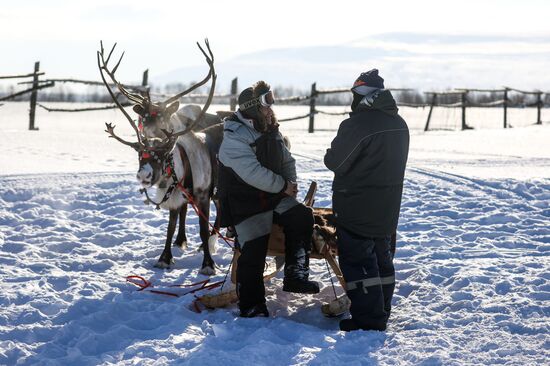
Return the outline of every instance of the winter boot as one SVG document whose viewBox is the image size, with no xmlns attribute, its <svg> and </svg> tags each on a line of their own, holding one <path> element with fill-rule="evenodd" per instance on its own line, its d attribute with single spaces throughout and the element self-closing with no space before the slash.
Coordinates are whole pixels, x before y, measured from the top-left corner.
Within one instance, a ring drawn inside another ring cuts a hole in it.
<svg viewBox="0 0 550 366">
<path fill-rule="evenodd" d="M 348 319 L 345 319 L 341 320 L 339 324 L 340 330 L 348 332 L 351 331 L 359 330 L 363 330 L 367 331 L 369 330 L 384 331 L 386 330 L 386 325 L 384 324 L 374 324 L 361 326 L 356 323 L 352 318 Z"/>
<path fill-rule="evenodd" d="M 240 313 L 240 317 L 250 318 L 255 317 L 269 317 L 269 313 L 267 307 L 265 303 L 261 303 L 246 309 L 241 309 Z"/>
<path fill-rule="evenodd" d="M 305 260 L 301 261 L 294 265 L 286 263 L 284 272 L 283 291 L 287 292 L 311 294 L 319 293 L 319 286 L 316 282 L 308 280 L 309 274 L 309 258 L 306 256 Z"/>
<path fill-rule="evenodd" d="M 339 322 L 339 327 L 341 331 L 347 331 L 345 332 L 353 331 L 361 329 L 355 322 L 354 320 L 350 318 L 351 319 L 344 319 Z"/>
<path fill-rule="evenodd" d="M 319 293 L 319 286 L 316 282 L 305 279 L 289 278 L 284 278 L 283 283 L 283 291 L 288 292 L 296 293 L 313 294 Z"/>
</svg>

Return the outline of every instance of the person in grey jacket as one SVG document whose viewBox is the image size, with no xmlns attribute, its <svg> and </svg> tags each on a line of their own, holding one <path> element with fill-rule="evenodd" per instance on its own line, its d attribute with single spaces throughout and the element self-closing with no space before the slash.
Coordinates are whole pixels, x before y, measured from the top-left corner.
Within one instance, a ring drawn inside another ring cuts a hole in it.
<svg viewBox="0 0 550 366">
<path fill-rule="evenodd" d="M 395 283 L 395 274 L 393 262 L 392 237 L 396 231 L 402 195 L 404 175 L 409 149 L 409 131 L 406 123 L 399 115 L 395 101 L 390 91 L 384 89 L 383 81 L 376 68 L 360 75 L 351 89 L 353 96 L 350 117 L 341 123 L 338 132 L 324 158 L 325 165 L 334 172 L 333 191 L 333 208 L 337 229 L 337 240 L 340 266 L 347 284 L 346 292 L 351 302 L 350 311 L 352 318 L 340 321 L 340 329 L 346 331 L 361 329 L 366 330 L 385 330 L 391 310 L 391 304 Z"/>
<path fill-rule="evenodd" d="M 282 225 L 285 236 L 285 262 L 283 291 L 303 293 L 317 293 L 320 289 L 315 282 L 309 281 L 309 257 L 314 220 L 311 209 L 298 202 L 296 198 L 297 193 L 295 160 L 284 145 L 272 107 L 274 100 L 270 85 L 260 81 L 242 91 L 238 98 L 239 108 L 237 112 L 224 120 L 224 136 L 218 156 L 219 164 L 218 195 L 221 206 L 221 227 L 233 226 L 236 232 L 241 254 L 238 260 L 236 288 L 239 300 L 240 315 L 244 317 L 269 316 L 266 305 L 263 277 L 268 241 L 273 222 Z"/>
</svg>

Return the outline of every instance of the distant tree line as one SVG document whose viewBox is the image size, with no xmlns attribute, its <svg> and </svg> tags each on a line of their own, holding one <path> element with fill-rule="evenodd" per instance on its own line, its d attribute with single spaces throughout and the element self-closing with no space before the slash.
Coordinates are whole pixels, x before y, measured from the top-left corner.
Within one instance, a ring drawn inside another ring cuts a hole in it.
<svg viewBox="0 0 550 366">
<path fill-rule="evenodd" d="M 112 101 L 104 86 L 86 86 L 76 90 L 67 84 L 59 84 L 52 88 L 41 90 L 38 94 L 38 102 L 78 102 L 111 103 Z M 430 95 L 418 90 L 409 90 L 407 91 L 397 91 L 393 92 L 395 98 L 398 103 L 415 104 L 430 104 Z M 160 86 L 152 85 L 150 91 L 153 98 L 161 100 L 184 90 L 195 83 L 172 83 Z M 351 101 L 351 93 L 322 94 L 317 97 L 317 105 L 349 105 Z M 495 102 L 503 99 L 503 92 L 469 92 L 467 96 L 469 102 L 474 104 Z M 509 106 L 527 106 L 536 103 L 536 96 L 512 91 L 508 93 Z M 298 88 L 290 86 L 275 86 L 274 90 L 276 97 L 306 96 L 310 93 L 309 89 Z M 438 95 L 438 103 L 447 104 L 459 103 L 462 97 L 458 94 Z M 9 95 L 20 90 L 21 86 L 11 84 L 5 85 L 0 84 L 0 97 Z M 192 94 L 208 94 L 208 86 L 204 86 L 196 90 Z M 215 99 L 216 104 L 229 104 L 229 97 Z M 28 101 L 31 95 L 27 94 L 13 99 L 15 101 Z M 550 95 L 543 94 L 543 104 L 550 104 Z M 191 102 L 201 103 L 202 99 L 199 97 L 187 99 Z M 292 104 L 309 105 L 309 100 L 304 101 Z"/>
</svg>

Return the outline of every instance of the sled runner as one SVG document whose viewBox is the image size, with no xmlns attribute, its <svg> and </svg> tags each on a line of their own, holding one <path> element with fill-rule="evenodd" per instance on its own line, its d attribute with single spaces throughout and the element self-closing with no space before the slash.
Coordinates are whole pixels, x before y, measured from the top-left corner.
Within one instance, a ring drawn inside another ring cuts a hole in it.
<svg viewBox="0 0 550 366">
<path fill-rule="evenodd" d="M 320 259 L 326 261 L 342 287 L 345 288 L 345 280 L 336 259 L 337 253 L 335 232 L 335 228 L 332 222 L 332 209 L 328 208 L 315 208 L 314 206 L 313 210 L 315 221 L 314 230 L 312 240 L 312 251 L 310 255 L 310 259 Z M 232 285 L 226 286 L 218 293 L 203 295 L 197 299 L 208 308 L 214 308 L 223 307 L 235 302 L 238 300 L 235 289 L 237 261 L 240 255 L 239 251 L 235 250 L 232 262 L 231 280 Z M 274 223 L 273 225 L 268 244 L 268 256 L 279 257 L 285 258 L 285 237 L 282 227 Z M 321 309 L 325 316 L 336 316 L 340 315 L 349 309 L 350 302 L 347 296 L 344 294 L 323 305 Z M 316 182 L 312 182 L 309 189 L 304 202 L 306 206 L 312 207 L 314 202 L 314 196 L 317 188 Z M 275 270 L 270 273 L 264 274 L 264 282 L 274 277 L 283 265 L 276 265 Z"/>
</svg>

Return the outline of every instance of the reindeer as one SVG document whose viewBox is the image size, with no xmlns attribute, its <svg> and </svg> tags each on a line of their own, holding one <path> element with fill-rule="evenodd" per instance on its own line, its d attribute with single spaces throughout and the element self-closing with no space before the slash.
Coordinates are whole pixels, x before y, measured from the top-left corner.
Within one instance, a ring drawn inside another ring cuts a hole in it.
<svg viewBox="0 0 550 366">
<path fill-rule="evenodd" d="M 149 95 L 144 96 L 130 92 L 115 78 L 115 73 L 123 57 L 124 52 L 115 66 L 109 71 L 108 63 L 116 45 L 114 45 L 106 59 L 102 42 L 101 50 L 97 52 L 97 59 L 101 77 L 113 100 L 128 120 L 137 135 L 138 142 L 128 142 L 117 136 L 111 123 L 106 123 L 106 131 L 111 137 L 124 144 L 133 148 L 138 152 L 139 162 L 139 169 L 136 177 L 149 201 L 170 212 L 167 236 L 164 250 L 155 266 L 161 268 L 169 268 L 174 261 L 171 251 L 171 244 L 179 216 L 180 224 L 174 245 L 184 249 L 187 243 L 185 232 L 185 218 L 190 195 L 204 216 L 199 216 L 200 234 L 204 256 L 200 273 L 207 275 L 215 275 L 215 265 L 211 255 L 211 249 L 218 238 L 216 234 L 210 235 L 208 224 L 210 201 L 213 193 L 217 168 L 215 157 L 223 136 L 223 125 L 219 124 L 211 127 L 199 134 L 191 130 L 203 119 L 212 100 L 217 76 L 214 67 L 214 58 L 207 40 L 205 41 L 208 53 L 197 43 L 209 66 L 209 73 L 202 81 L 161 103 L 152 103 Z M 210 78 L 212 81 L 207 101 L 194 121 L 174 132 L 174 126 L 166 123 L 179 106 L 177 99 L 206 83 Z M 139 128 L 118 101 L 103 73 L 106 73 L 122 94 L 135 103 L 134 110 L 140 115 Z M 158 187 L 155 200 L 150 199 L 147 193 L 147 189 L 154 186 Z M 217 217 L 215 227 L 219 226 Z"/>
</svg>

